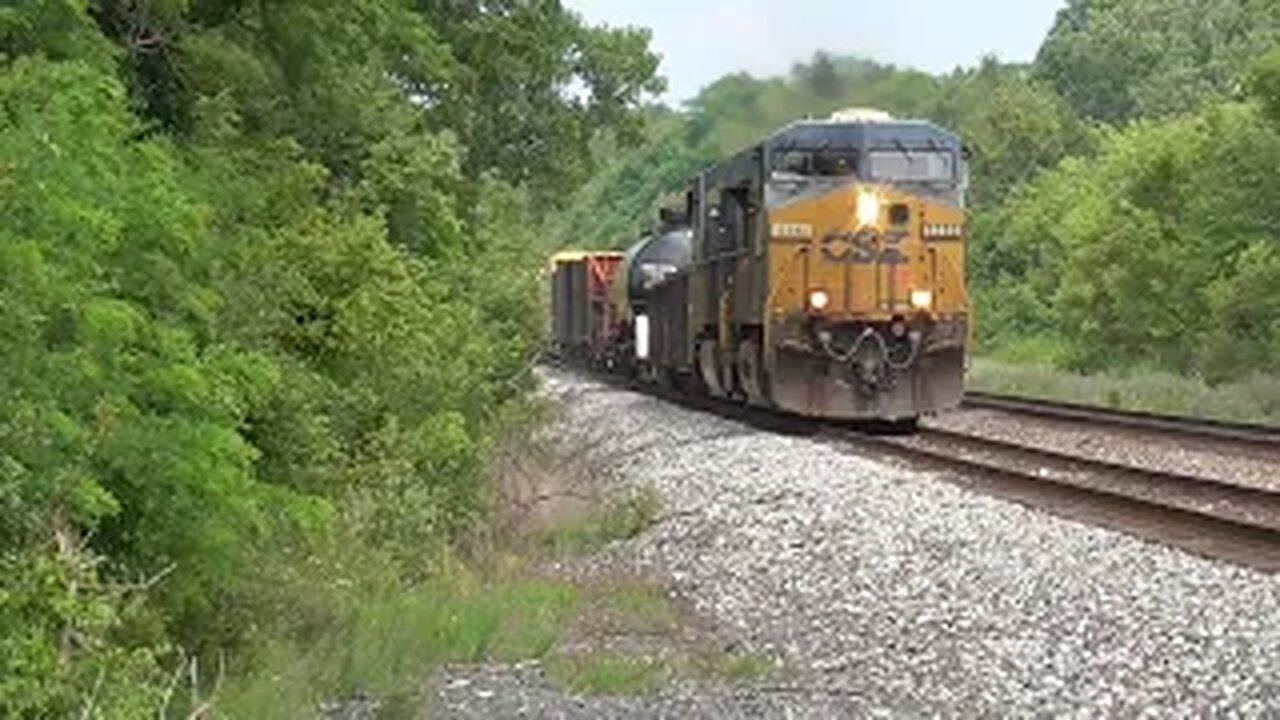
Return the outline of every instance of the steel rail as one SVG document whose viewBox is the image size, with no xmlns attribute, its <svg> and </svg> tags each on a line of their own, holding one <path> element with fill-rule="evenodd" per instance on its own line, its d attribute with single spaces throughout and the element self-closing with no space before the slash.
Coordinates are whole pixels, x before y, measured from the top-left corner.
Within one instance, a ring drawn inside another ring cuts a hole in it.
<svg viewBox="0 0 1280 720">
<path fill-rule="evenodd" d="M 1280 428 L 1266 425 L 1232 422 L 1187 416 L 1168 415 L 1138 411 L 1123 410 L 1041 399 L 970 391 L 965 394 L 961 407 L 994 410 L 1029 416 L 1064 420 L 1079 423 L 1107 425 L 1200 439 L 1224 440 L 1256 447 L 1280 453 Z"/>
<path fill-rule="evenodd" d="M 923 427 L 915 436 L 892 437 L 845 430 L 841 436 L 863 446 L 879 449 L 909 462 L 923 462 L 943 471 L 958 471 L 971 484 L 977 484 L 1029 506 L 1038 507 L 1175 546 L 1200 555 L 1219 558 L 1273 573 L 1280 572 L 1280 493 L 1219 480 L 1117 464 L 983 437 Z"/>
</svg>

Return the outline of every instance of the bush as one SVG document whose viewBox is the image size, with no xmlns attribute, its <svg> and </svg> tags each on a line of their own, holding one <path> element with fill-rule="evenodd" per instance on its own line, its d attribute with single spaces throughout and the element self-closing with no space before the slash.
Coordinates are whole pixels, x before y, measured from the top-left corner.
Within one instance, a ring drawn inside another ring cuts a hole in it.
<svg viewBox="0 0 1280 720">
<path fill-rule="evenodd" d="M 968 387 L 974 390 L 1165 414 L 1197 416 L 1233 421 L 1280 424 L 1280 377 L 1256 374 L 1238 382 L 1214 385 L 1164 372 L 1136 370 L 1130 372 L 1089 375 L 1073 373 L 1042 365 L 1034 366 L 1011 363 L 1001 358 L 974 358 L 968 375 Z"/>
<path fill-rule="evenodd" d="M 202 105 L 188 137 L 169 138 L 139 120 L 112 63 L 30 56 L 0 59 L 0 210 L 6 218 L 0 233 L 0 481 L 0 716 L 155 715 L 174 671 L 203 666 L 197 697 L 212 690 L 219 657 L 243 674 L 265 627 L 308 604 L 313 626 L 333 621 L 336 599 L 310 601 L 311 585 L 278 583 L 291 560 L 331 564 L 337 536 L 401 581 L 431 574 L 452 534 L 485 512 L 485 453 L 501 407 L 527 390 L 535 323 L 532 264 L 522 253 L 529 238 L 522 193 L 492 180 L 478 206 L 472 247 L 457 248 L 461 224 L 439 187 L 460 179 L 455 157 L 420 126 L 396 126 L 398 146 L 382 146 L 362 162 L 367 184 L 356 191 L 334 190 L 332 169 L 318 163 L 295 141 L 239 131 L 240 116 L 214 100 Z M 28 29 L 97 35 L 88 16 L 54 1 L 28 10 L 45 14 Z M 10 32 L 26 10 L 0 10 L 0 33 Z M 396 174 L 403 150 L 414 156 L 413 175 Z M 30 42 L 62 47 L 51 35 Z"/>
<path fill-rule="evenodd" d="M 450 662 L 473 663 L 491 659 L 508 663 L 545 657 L 577 610 L 578 590 L 570 584 L 530 579 L 479 579 L 453 563 L 449 569 L 414 587 L 374 584 L 350 591 L 347 610 L 328 620 L 315 633 L 278 639 L 260 651 L 255 674 L 234 679 L 220 696 L 219 708 L 231 717 L 308 717 L 323 703 L 348 701 L 363 697 L 376 698 L 388 715 L 416 716 L 422 704 L 422 679 L 431 669 Z"/>
</svg>

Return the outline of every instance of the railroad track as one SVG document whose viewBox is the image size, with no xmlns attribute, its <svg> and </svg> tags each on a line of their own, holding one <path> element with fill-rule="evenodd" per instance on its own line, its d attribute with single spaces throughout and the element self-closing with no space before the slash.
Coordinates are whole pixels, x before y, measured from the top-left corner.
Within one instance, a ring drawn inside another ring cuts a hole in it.
<svg viewBox="0 0 1280 720">
<path fill-rule="evenodd" d="M 1078 404 L 978 392 L 966 392 L 962 406 L 967 408 L 992 410 L 1035 418 L 1045 418 L 1095 426 L 1102 426 L 1200 441 L 1224 442 L 1250 449 L 1252 453 L 1280 457 L 1280 427 L 1230 422 L 1200 418 L 1111 409 Z"/>
<path fill-rule="evenodd" d="M 963 484 L 1090 523 L 1107 526 L 1203 555 L 1227 560 L 1269 572 L 1280 572 L 1280 492 L 1209 478 L 1132 466 L 1022 445 L 998 439 L 924 426 L 916 435 L 893 437 L 843 429 L 839 435 L 856 445 L 883 451 L 913 463 L 924 463 L 944 471 Z"/>
<path fill-rule="evenodd" d="M 1108 527 L 1197 554 L 1280 574 L 1280 492 L 1223 480 L 1133 466 L 923 425 L 915 434 L 885 434 L 882 429 L 792 416 L 704 397 L 694 397 L 606 378 L 607 382 L 643 392 L 675 404 L 747 424 L 763 431 L 827 439 L 839 448 L 887 454 L 909 464 L 930 466 L 958 484 L 1086 523 Z M 1202 428 L 1213 427 L 1207 437 L 1280 450 L 1280 441 L 1265 428 L 1097 410 L 1078 406 L 1061 406 L 1069 416 L 1042 409 L 1051 403 L 1018 403 L 1018 410 L 1011 409 L 1016 399 L 993 396 L 978 396 L 1001 404 L 1000 410 L 1026 411 L 1027 416 L 1101 421 L 1146 432 L 1205 437 Z M 1280 451 L 1275 456 L 1280 472 Z"/>
</svg>

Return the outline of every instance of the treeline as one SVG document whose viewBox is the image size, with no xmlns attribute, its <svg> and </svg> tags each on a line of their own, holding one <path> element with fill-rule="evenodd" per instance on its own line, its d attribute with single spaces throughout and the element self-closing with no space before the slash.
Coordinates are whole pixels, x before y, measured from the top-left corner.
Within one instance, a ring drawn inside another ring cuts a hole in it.
<svg viewBox="0 0 1280 720">
<path fill-rule="evenodd" d="M 161 709 L 183 716 L 227 673 L 247 673 L 268 641 L 307 641 L 365 593 L 430 575 L 453 534 L 485 512 L 485 453 L 531 382 L 529 362 L 537 334 L 537 228 L 556 199 L 594 172 L 589 140 L 604 129 L 623 144 L 638 137 L 642 98 L 661 87 L 645 32 L 589 27 L 554 0 L 284 0 L 258 4 L 231 0 L 18 0 L 0 7 L 0 704 L 2 717 L 152 717 Z"/>
<path fill-rule="evenodd" d="M 627 152 L 602 143 L 595 148 L 605 168 L 575 196 L 574 203 L 553 228 L 557 238 L 606 246 L 620 243 L 647 225 L 655 204 L 700 168 L 757 141 L 791 120 L 850 106 L 876 106 L 902 117 L 928 117 L 959 132 L 973 152 L 971 288 L 976 302 L 980 350 L 1022 361 L 1051 363 L 1078 370 L 1162 369 L 1216 380 L 1276 368 L 1280 350 L 1280 184 L 1275 169 L 1280 158 L 1280 5 L 1228 0 L 1072 0 L 1059 16 L 1033 64 L 1012 66 L 992 59 L 941 77 L 823 53 L 779 79 L 729 75 L 703 90 L 682 113 L 655 110 L 648 144 Z"/>
</svg>

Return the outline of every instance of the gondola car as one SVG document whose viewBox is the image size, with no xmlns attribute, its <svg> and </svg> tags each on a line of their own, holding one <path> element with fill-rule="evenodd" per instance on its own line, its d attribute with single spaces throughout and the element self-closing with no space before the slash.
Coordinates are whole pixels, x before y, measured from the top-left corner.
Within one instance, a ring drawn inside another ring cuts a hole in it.
<svg viewBox="0 0 1280 720">
<path fill-rule="evenodd" d="M 568 251 L 554 254 L 549 263 L 552 353 L 564 359 L 596 365 L 611 366 L 616 363 L 618 353 L 625 349 L 617 337 L 626 329 L 610 302 L 610 289 L 624 258 L 621 252 L 578 252 Z"/>
</svg>

